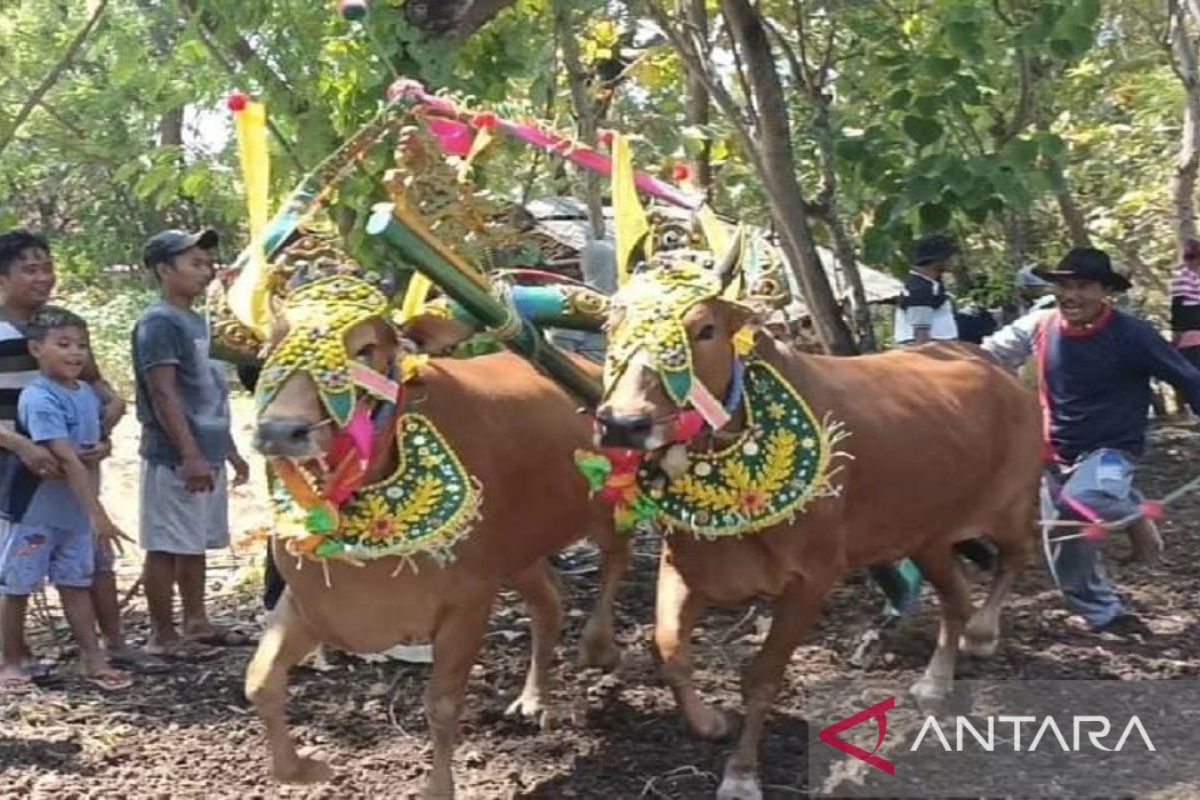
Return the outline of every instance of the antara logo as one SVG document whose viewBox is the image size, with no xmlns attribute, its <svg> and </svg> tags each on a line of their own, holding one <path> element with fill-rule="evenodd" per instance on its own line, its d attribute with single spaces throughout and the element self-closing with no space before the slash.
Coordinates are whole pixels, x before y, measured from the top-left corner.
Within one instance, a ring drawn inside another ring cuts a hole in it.
<svg viewBox="0 0 1200 800">
<path fill-rule="evenodd" d="M 1156 748 L 1138 716 L 1131 716 L 1113 743 L 1104 740 L 1116 731 L 1108 717 L 1092 715 L 1073 716 L 1065 727 L 1071 734 L 1070 741 L 1063 733 L 1064 728 L 1052 717 L 1002 715 L 977 718 L 974 722 L 968 717 L 956 716 L 952 727 L 943 728 L 934 715 L 928 715 L 908 751 L 916 751 L 928 737 L 935 748 L 939 745 L 945 752 L 963 752 L 967 748 L 995 752 L 997 743 L 996 726 L 1009 726 L 1013 752 L 1035 752 L 1044 741 L 1047 747 L 1059 746 L 1063 752 L 1121 752 L 1134 734 L 1148 752 L 1155 752 Z M 895 697 L 888 698 L 822 729 L 817 735 L 820 741 L 891 775 L 895 775 L 896 767 L 892 762 L 877 754 L 885 738 L 887 729 L 887 713 L 895 707 Z M 869 720 L 876 721 L 877 733 L 874 747 L 870 752 L 841 738 L 839 734 Z M 945 729 L 953 729 L 953 742 L 946 736 Z M 1022 731 L 1032 732 L 1032 737 L 1022 737 Z"/>
<path fill-rule="evenodd" d="M 817 734 L 820 741 L 889 774 L 895 775 L 895 764 L 875 754 L 884 740 L 887 727 L 887 714 L 895 705 L 895 697 L 888 698 L 851 716 L 824 728 Z M 870 753 L 859 747 L 840 738 L 838 734 L 871 719 L 876 721 L 878 731 L 875 746 Z"/>
</svg>

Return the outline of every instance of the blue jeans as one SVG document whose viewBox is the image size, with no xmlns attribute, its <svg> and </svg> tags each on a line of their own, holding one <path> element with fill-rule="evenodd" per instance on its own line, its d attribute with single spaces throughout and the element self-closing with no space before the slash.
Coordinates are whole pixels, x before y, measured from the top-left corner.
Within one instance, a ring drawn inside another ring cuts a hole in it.
<svg viewBox="0 0 1200 800">
<path fill-rule="evenodd" d="M 14 523 L 7 527 L 0 542 L 0 594 L 16 596 L 29 595 L 40 589 L 47 579 L 57 587 L 86 588 L 91 586 L 93 579 L 95 552 L 95 540 L 87 527 L 70 531 L 58 527 L 30 524 Z"/>
<path fill-rule="evenodd" d="M 1041 513 L 1044 520 L 1059 519 L 1102 523 L 1114 522 L 1137 512 L 1143 498 L 1132 485 L 1133 463 L 1126 454 L 1115 450 L 1104 449 L 1085 455 L 1068 468 L 1053 466 L 1044 472 L 1041 495 Z M 1082 616 L 1091 628 L 1099 628 L 1127 611 L 1104 571 L 1100 552 L 1101 542 L 1085 538 L 1073 538 L 1050 544 L 1050 565 L 1058 587 L 1069 607 Z M 1081 528 L 1051 528 L 1050 539 L 1079 533 Z"/>
</svg>

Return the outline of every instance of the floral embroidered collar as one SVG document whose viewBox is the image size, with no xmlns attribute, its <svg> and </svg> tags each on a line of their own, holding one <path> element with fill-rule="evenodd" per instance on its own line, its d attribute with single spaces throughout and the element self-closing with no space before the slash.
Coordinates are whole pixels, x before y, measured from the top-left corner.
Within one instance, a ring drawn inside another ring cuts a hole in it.
<svg viewBox="0 0 1200 800">
<path fill-rule="evenodd" d="M 829 465 L 839 453 L 835 446 L 847 436 L 840 423 L 817 419 L 807 403 L 776 369 L 762 361 L 752 361 L 746 366 L 744 405 L 747 427 L 730 445 L 713 452 L 691 452 L 685 473 L 667 482 L 657 468 L 644 462 L 637 451 L 577 452 L 576 462 L 593 491 L 614 505 L 618 530 L 629 531 L 648 521 L 708 538 L 754 533 L 796 517 L 814 498 L 836 494 L 841 490 L 831 482 L 837 471 Z"/>
</svg>

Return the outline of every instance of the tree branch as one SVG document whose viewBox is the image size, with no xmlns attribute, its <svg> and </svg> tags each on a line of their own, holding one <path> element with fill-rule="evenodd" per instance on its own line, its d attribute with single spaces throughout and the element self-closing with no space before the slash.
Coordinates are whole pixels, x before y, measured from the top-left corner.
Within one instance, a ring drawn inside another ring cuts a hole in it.
<svg viewBox="0 0 1200 800">
<path fill-rule="evenodd" d="M 0 139 L 0 152 L 4 151 L 34 108 L 38 105 L 80 51 L 102 16 L 108 5 L 108 0 L 100 0 L 84 26 L 70 43 L 59 60 L 43 78 L 19 110 L 12 123 Z"/>
<path fill-rule="evenodd" d="M 42 97 L 37 102 L 38 106 L 70 133 L 80 140 L 88 138 L 86 132 L 51 105 Z M 31 90 L 15 75 L 10 72 L 4 65 L 0 63 L 0 74 L 10 81 L 21 91 L 27 95 L 33 96 Z"/>
</svg>

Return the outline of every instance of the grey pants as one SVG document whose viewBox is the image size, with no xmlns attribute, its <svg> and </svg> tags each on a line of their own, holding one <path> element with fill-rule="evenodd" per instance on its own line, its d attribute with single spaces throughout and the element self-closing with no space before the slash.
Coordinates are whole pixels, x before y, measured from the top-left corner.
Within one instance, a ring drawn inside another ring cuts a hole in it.
<svg viewBox="0 0 1200 800">
<path fill-rule="evenodd" d="M 1051 467 L 1044 473 L 1041 494 L 1041 511 L 1043 520 L 1061 519 L 1102 523 L 1115 521 L 1136 513 L 1143 498 L 1133 486 L 1133 463 L 1127 455 L 1119 451 L 1102 449 L 1082 457 L 1071 468 Z M 1081 615 L 1092 629 L 1101 627 L 1125 612 L 1125 607 L 1106 576 L 1101 557 L 1101 541 L 1084 538 L 1071 538 L 1052 543 L 1049 556 L 1052 572 L 1068 606 Z M 1055 528 L 1050 531 L 1050 539 L 1080 533 L 1080 528 Z"/>
</svg>

